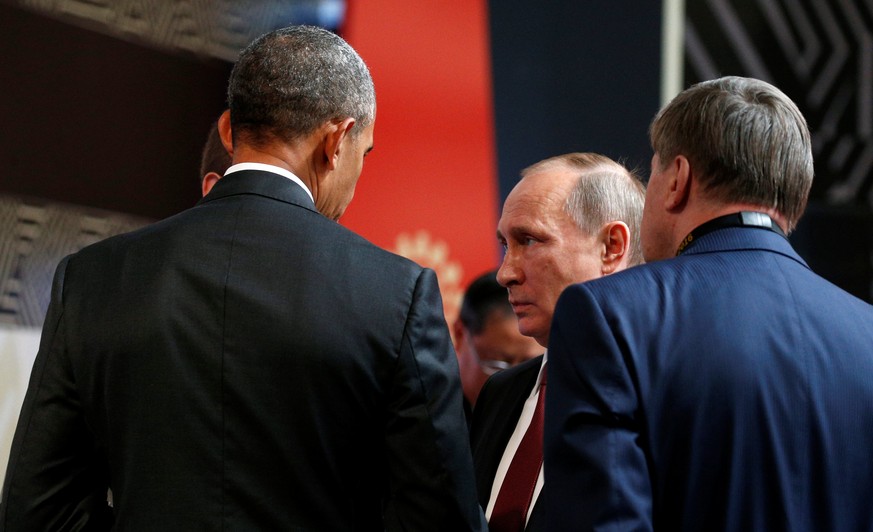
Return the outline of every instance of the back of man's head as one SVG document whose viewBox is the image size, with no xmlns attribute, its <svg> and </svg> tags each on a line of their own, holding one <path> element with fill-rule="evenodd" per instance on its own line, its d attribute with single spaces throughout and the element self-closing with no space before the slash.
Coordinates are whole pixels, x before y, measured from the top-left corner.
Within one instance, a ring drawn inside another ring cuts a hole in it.
<svg viewBox="0 0 873 532">
<path fill-rule="evenodd" d="M 559 165 L 579 173 L 578 180 L 568 195 L 564 208 L 582 230 L 589 235 L 594 235 L 607 223 L 614 221 L 622 221 L 627 225 L 630 232 L 631 241 L 628 251 L 628 266 L 640 264 L 643 260 L 640 244 L 640 226 L 645 199 L 645 188 L 640 179 L 623 165 L 604 155 L 588 152 L 575 152 L 549 158 L 534 164 L 524 169 L 521 174 L 521 178 Z"/>
<path fill-rule="evenodd" d="M 738 77 L 725 77 L 697 84 L 682 92 L 658 113 L 649 129 L 652 146 L 663 165 L 678 155 L 686 156 L 707 197 L 723 203 L 751 204 L 773 209 L 784 217 L 790 230 L 795 226 L 804 210 L 813 178 L 813 163 L 809 130 L 803 116 L 795 104 L 777 88 L 760 80 Z"/>
<path fill-rule="evenodd" d="M 231 166 L 232 160 L 230 155 L 227 151 L 222 142 L 219 134 L 217 122 L 214 122 L 209 132 L 201 155 L 200 174 L 200 179 L 201 183 L 206 175 L 213 172 L 219 176 L 223 176 L 224 172 Z"/>
<path fill-rule="evenodd" d="M 290 142 L 308 135 L 328 121 L 354 118 L 356 122 L 351 134 L 356 134 L 371 124 L 375 118 L 375 91 L 369 71 L 361 58 L 344 40 L 332 32 L 314 26 L 293 26 L 268 33 L 255 40 L 242 52 L 231 73 L 227 95 L 234 141 L 244 138 L 247 143 L 259 146 L 277 141 Z"/>
</svg>

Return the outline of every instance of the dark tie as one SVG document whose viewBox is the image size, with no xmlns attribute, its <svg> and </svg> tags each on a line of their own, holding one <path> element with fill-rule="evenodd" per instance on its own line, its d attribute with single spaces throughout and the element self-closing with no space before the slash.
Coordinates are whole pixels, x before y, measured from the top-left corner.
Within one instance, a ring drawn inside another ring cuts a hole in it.
<svg viewBox="0 0 873 532">
<path fill-rule="evenodd" d="M 511 462 L 497 497 L 489 523 L 490 532 L 518 532 L 524 530 L 526 518 L 543 460 L 543 419 L 546 381 L 546 369 L 544 365 L 542 373 L 539 393 L 533 417 Z"/>
</svg>

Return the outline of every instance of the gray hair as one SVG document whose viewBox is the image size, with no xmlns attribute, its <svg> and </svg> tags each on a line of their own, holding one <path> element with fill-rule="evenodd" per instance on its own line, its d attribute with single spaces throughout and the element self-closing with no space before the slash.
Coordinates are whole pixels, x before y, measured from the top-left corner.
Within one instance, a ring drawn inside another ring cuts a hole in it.
<svg viewBox="0 0 873 532">
<path fill-rule="evenodd" d="M 564 207 L 565 211 L 585 233 L 595 235 L 603 225 L 613 221 L 623 221 L 629 228 L 631 241 L 629 247 L 629 265 L 640 264 L 643 260 L 640 242 L 640 228 L 645 198 L 645 187 L 637 176 L 623 165 L 603 155 L 592 153 L 570 153 L 546 159 L 531 166 L 522 171 L 522 177 L 543 171 L 556 166 L 561 166 L 579 172 L 579 178 L 567 198 Z"/>
<path fill-rule="evenodd" d="M 663 165 L 679 154 L 687 157 L 705 191 L 711 198 L 726 202 L 748 203 L 774 209 L 786 218 L 789 232 L 795 227 L 805 208 L 814 175 L 810 136 L 806 121 L 797 107 L 782 91 L 767 83 L 756 79 L 737 77 L 724 77 L 694 85 L 681 93 L 658 113 L 650 127 L 651 144 Z"/>
<path fill-rule="evenodd" d="M 321 28 L 310 26 L 291 26 L 268 33 L 258 38 L 243 50 L 230 75 L 227 95 L 234 141 L 243 134 L 247 141 L 259 145 L 276 140 L 288 142 L 310 134 L 326 122 L 351 117 L 357 121 L 351 133 L 355 135 L 374 121 L 376 107 L 374 86 L 368 69 L 358 54 L 339 36 Z"/>
</svg>

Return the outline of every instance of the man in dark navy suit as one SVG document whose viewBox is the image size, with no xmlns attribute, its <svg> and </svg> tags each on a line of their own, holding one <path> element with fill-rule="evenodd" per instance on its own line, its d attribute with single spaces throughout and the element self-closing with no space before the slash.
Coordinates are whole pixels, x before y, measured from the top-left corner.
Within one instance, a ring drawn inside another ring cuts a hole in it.
<svg viewBox="0 0 873 532">
<path fill-rule="evenodd" d="M 781 531 L 870 530 L 873 525 L 873 460 L 873 308 L 813 273 L 785 239 L 803 212 L 814 175 L 810 136 L 803 116 L 787 96 L 768 83 L 748 78 L 728 77 L 697 84 L 677 96 L 654 119 L 650 132 L 654 152 L 641 233 L 646 265 L 567 289 L 558 301 L 550 337 L 550 379 L 546 413 L 546 476 L 549 480 L 548 505 L 550 530 Z"/>
<path fill-rule="evenodd" d="M 337 35 L 318 28 L 299 26 L 268 33 L 245 49 L 231 72 L 227 111 L 218 120 L 218 132 L 234 163 L 195 207 L 136 232 L 105 240 L 64 259 L 58 267 L 39 351 L 13 443 L 0 512 L 0 530 L 429 530 L 438 531 L 485 530 L 484 516 L 477 502 L 457 365 L 434 272 L 374 246 L 337 223 L 352 198 L 367 153 L 372 149 L 376 95 L 368 69 L 356 52 Z M 107 488 L 112 490 L 113 508 L 107 506 Z"/>
<path fill-rule="evenodd" d="M 590 153 L 571 153 L 544 160 L 524 170 L 521 179 L 506 199 L 498 226 L 498 239 L 506 250 L 496 278 L 506 288 L 522 334 L 534 338 L 542 347 L 546 347 L 555 302 L 563 289 L 570 284 L 616 272 L 637 263 L 641 257 L 638 234 L 644 201 L 644 189 L 639 180 L 620 164 L 602 155 Z M 471 436 L 480 502 L 488 515 L 491 532 L 544 530 L 544 520 L 541 425 L 537 433 L 538 408 L 541 404 L 547 354 L 493 374 L 481 391 L 474 412 Z M 513 474 L 529 460 L 531 464 L 529 475 Z M 528 446 L 532 439 L 539 439 L 539 449 Z M 513 499 L 518 489 L 520 500 Z"/>
</svg>

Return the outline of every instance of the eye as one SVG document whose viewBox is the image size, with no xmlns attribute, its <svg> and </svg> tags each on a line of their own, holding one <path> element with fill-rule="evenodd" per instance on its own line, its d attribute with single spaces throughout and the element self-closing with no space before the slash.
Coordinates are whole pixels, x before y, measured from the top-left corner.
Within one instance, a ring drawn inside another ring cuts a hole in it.
<svg viewBox="0 0 873 532">
<path fill-rule="evenodd" d="M 527 236 L 529 237 L 524 237 L 522 240 L 522 245 L 526 246 L 530 246 L 537 242 L 537 240 L 532 237 Z"/>
</svg>

